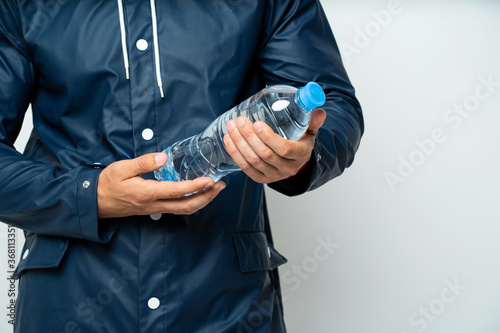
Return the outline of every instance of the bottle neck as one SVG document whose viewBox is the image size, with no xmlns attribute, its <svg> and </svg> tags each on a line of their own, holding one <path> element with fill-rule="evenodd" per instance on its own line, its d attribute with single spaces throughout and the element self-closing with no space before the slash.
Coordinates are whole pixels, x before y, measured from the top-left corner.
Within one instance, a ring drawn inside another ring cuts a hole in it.
<svg viewBox="0 0 500 333">
<path fill-rule="evenodd" d="M 302 101 L 301 100 L 299 91 L 301 90 L 297 91 L 296 98 L 295 96 L 296 103 L 300 108 L 301 111 L 305 113 L 311 112 L 313 110 L 311 109 L 306 107 Z"/>
</svg>

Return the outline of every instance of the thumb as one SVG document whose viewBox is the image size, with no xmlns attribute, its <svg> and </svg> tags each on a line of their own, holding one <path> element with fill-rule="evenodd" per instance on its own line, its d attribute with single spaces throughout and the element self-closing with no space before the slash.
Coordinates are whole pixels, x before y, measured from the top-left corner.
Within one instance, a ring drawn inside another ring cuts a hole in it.
<svg viewBox="0 0 500 333">
<path fill-rule="evenodd" d="M 326 118 L 326 113 L 327 112 L 322 109 L 316 109 L 312 111 L 311 120 L 311 121 L 308 128 L 306 132 L 306 134 L 310 135 L 315 136 L 323 124 Z"/>
<path fill-rule="evenodd" d="M 144 173 L 148 173 L 156 170 L 163 166 L 166 162 L 168 157 L 166 153 L 160 152 L 162 153 L 156 153 L 146 154 L 133 159 L 122 161 L 124 163 L 121 167 L 123 172 L 122 176 L 125 178 L 129 178 L 137 176 Z"/>
</svg>

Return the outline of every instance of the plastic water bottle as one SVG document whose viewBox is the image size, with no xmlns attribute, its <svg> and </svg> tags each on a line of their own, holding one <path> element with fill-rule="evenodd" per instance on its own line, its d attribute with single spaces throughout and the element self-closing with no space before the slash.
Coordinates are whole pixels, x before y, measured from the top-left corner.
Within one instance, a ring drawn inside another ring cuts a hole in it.
<svg viewBox="0 0 500 333">
<path fill-rule="evenodd" d="M 311 119 L 311 111 L 325 103 L 325 95 L 321 87 L 317 83 L 311 82 L 304 87 L 299 89 L 290 86 L 280 85 L 267 87 L 238 105 L 227 111 L 210 124 L 202 133 L 177 142 L 164 150 L 168 157 L 167 163 L 161 168 L 155 172 L 155 178 L 160 181 L 174 181 L 191 180 L 202 176 L 211 177 L 216 182 L 229 173 L 241 170 L 226 151 L 223 138 L 227 131 L 226 125 L 229 120 L 244 116 L 248 118 L 253 122 L 262 121 L 269 125 L 275 132 L 284 138 L 291 140 L 299 140 L 307 129 Z"/>
</svg>

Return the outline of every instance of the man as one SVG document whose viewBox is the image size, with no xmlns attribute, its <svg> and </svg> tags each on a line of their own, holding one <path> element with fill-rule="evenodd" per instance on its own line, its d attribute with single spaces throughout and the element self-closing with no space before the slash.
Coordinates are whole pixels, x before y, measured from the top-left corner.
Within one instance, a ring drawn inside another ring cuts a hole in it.
<svg viewBox="0 0 500 333">
<path fill-rule="evenodd" d="M 277 267 L 287 261 L 273 247 L 262 183 L 287 195 L 297 195 L 318 187 L 337 176 L 352 163 L 363 129 L 361 110 L 341 62 L 338 49 L 321 6 L 317 0 L 135 1 L 3 0 L 0 5 L 0 220 L 25 230 L 26 242 L 14 276 L 20 280 L 15 332 L 285 332 Z M 269 128 L 244 118 L 229 122 L 225 143 L 228 151 L 244 172 L 234 173 L 216 184 L 208 178 L 176 183 L 153 181 L 152 172 L 166 163 L 166 155 L 158 152 L 178 140 L 198 133 L 220 114 L 266 86 L 280 83 L 301 87 L 309 81 L 317 81 L 328 95 L 324 110 L 315 110 L 307 134 L 294 143 L 271 133 Z M 22 156 L 12 148 L 28 105 L 32 104 L 34 129 Z"/>
</svg>

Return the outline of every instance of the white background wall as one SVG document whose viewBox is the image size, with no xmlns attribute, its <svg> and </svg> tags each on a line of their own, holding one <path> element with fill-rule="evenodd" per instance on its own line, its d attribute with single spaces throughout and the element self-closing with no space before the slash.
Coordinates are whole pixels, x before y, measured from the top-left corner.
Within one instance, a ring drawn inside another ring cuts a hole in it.
<svg viewBox="0 0 500 333">
<path fill-rule="evenodd" d="M 323 4 L 343 53 L 346 66 L 364 109 L 366 131 L 354 165 L 340 177 L 314 192 L 292 199 L 268 190 L 276 247 L 290 260 L 281 270 L 285 300 L 285 313 L 290 333 L 314 332 L 369 333 L 496 333 L 500 332 L 500 218 L 498 214 L 500 177 L 497 170 L 500 160 L 499 108 L 500 104 L 500 1 L 396 1 L 398 12 L 381 26 L 373 14 L 393 8 L 388 1 L 343 1 L 323 0 Z M 415 168 L 401 167 L 402 176 L 392 189 L 385 177 L 386 172 L 398 174 L 402 158 L 416 163 Z M 494 92 L 487 98 L 484 87 L 478 90 L 482 99 L 478 104 L 475 95 L 481 77 L 495 81 Z M 328 256 L 314 250 L 328 237 L 339 246 Z M 462 117 L 453 112 L 454 106 L 464 104 L 463 109 L 474 110 Z M 437 128 L 440 135 L 434 149 L 428 142 Z M 427 143 L 428 156 L 416 145 L 415 140 Z M 360 29 L 369 35 L 369 44 L 361 36 Z M 447 285 L 458 285 L 458 290 Z"/>
<path fill-rule="evenodd" d="M 288 332 L 389 333 L 500 333 L 500 225 L 497 211 L 500 180 L 497 170 L 500 160 L 499 108 L 500 104 L 500 1 L 442 1 L 420 0 L 372 1 L 323 0 L 323 4 L 341 48 L 346 66 L 364 109 L 366 131 L 354 165 L 341 177 L 313 192 L 297 198 L 288 198 L 267 189 L 276 246 L 290 261 L 281 268 Z M 5 310 L 8 303 L 6 273 L 0 281 L 0 303 Z M 7 253 L 7 226 L 0 224 L 0 253 Z M 31 120 L 30 116 L 16 145 L 22 151 L 29 134 Z M 2 314 L 0 332 L 10 332 L 6 316 Z M 0 260 L 0 273 L 8 271 L 6 254 Z M 496 82 L 491 87 L 483 85 L 483 80 Z M 462 116 L 454 110 L 460 107 L 465 110 Z M 18 232 L 18 246 L 23 238 Z"/>
</svg>

